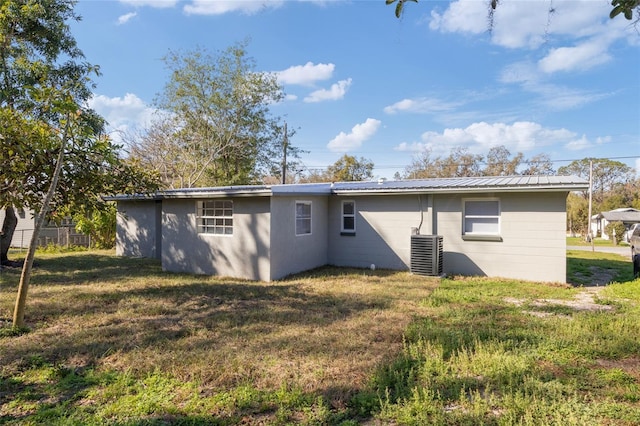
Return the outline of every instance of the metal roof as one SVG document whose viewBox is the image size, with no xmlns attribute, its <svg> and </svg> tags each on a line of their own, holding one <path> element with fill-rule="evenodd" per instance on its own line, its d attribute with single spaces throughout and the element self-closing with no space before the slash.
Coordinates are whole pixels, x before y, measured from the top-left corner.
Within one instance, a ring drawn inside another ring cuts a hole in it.
<svg viewBox="0 0 640 426">
<path fill-rule="evenodd" d="M 339 194 L 344 193 L 396 193 L 401 192 L 434 193 L 513 191 L 535 191 L 550 190 L 565 191 L 584 190 L 588 189 L 588 182 L 580 178 L 573 176 L 501 176 L 497 177 L 475 177 L 441 178 L 391 181 L 381 180 L 374 182 L 360 182 L 336 183 L 333 187 L 333 193 Z"/>
<path fill-rule="evenodd" d="M 512 192 L 533 191 L 572 191 L 588 189 L 588 182 L 583 179 L 573 176 L 502 176 L 498 177 L 476 177 L 442 178 L 391 181 L 383 179 L 376 181 L 272 185 L 246 185 L 203 188 L 190 188 L 160 191 L 150 195 L 139 194 L 104 197 L 105 200 L 115 201 L 122 200 L 155 200 L 177 198 L 208 198 L 231 197 L 328 195 L 333 194 L 341 195 L 348 194 L 376 194 L 419 193 L 423 194 L 436 193 L 474 193 L 504 191 Z"/>
<path fill-rule="evenodd" d="M 599 218 L 603 218 L 610 222 L 620 221 L 621 222 L 640 222 L 640 211 L 635 209 L 630 208 L 628 209 L 618 209 L 610 211 L 600 213 L 595 217 Z"/>
</svg>

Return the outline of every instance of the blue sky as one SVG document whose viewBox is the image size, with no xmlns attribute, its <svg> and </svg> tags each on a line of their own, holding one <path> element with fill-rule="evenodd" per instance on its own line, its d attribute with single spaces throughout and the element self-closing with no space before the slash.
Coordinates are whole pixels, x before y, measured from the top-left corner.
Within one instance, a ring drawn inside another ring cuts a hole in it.
<svg viewBox="0 0 640 426">
<path fill-rule="evenodd" d="M 309 170 L 329 166 L 345 153 L 374 161 L 376 177 L 391 177 L 411 163 L 412 157 L 427 149 L 435 156 L 448 155 L 453 147 L 467 147 L 471 152 L 485 155 L 492 146 L 504 145 L 514 154 L 521 151 L 527 159 L 542 152 L 548 154 L 557 169 L 572 160 L 588 157 L 616 158 L 640 170 L 640 30 L 621 17 L 609 20 L 609 0 L 503 0 L 495 11 L 493 31 L 489 32 L 486 0 L 409 2 L 401 19 L 394 17 L 394 6 L 386 6 L 383 0 L 273 0 L 269 1 L 163 0 L 80 0 L 75 10 L 84 18 L 71 29 L 89 62 L 102 66 L 91 105 L 108 120 L 116 140 L 119 131 L 145 127 L 153 113 L 152 102 L 168 79 L 161 58 L 170 50 L 204 48 L 213 52 L 249 38 L 248 50 L 259 71 L 276 72 L 287 96 L 285 101 L 272 107 L 273 114 L 281 116 L 298 132 L 290 142 L 310 152 L 302 156 L 302 162 Z"/>
</svg>

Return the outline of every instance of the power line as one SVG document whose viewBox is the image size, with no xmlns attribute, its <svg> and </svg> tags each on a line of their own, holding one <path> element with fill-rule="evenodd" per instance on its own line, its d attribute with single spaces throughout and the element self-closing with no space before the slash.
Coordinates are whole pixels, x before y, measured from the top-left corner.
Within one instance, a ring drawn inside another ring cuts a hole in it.
<svg viewBox="0 0 640 426">
<path fill-rule="evenodd" d="M 543 162 L 558 163 L 568 163 L 576 161 L 580 161 L 588 159 L 593 157 L 584 157 L 586 158 L 565 159 L 534 161 L 520 161 L 523 165 Z M 617 160 L 640 159 L 640 155 L 636 155 L 634 156 L 623 156 L 592 158 L 595 160 Z M 405 168 L 408 164 L 398 165 L 389 164 L 377 165 L 374 164 L 374 169 L 381 169 L 379 170 Z M 310 171 L 320 171 L 325 170 L 334 164 L 324 165 L 305 166 L 306 169 Z M 483 160 L 476 163 L 488 166 L 489 163 Z M 491 163 L 494 164 L 506 164 L 504 163 Z M 464 163 L 458 163 L 459 166 Z"/>
</svg>

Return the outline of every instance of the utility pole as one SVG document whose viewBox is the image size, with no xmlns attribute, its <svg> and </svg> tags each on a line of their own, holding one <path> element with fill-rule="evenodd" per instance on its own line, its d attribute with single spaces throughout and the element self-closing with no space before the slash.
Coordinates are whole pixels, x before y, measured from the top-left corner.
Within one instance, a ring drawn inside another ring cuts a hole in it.
<svg viewBox="0 0 640 426">
<path fill-rule="evenodd" d="M 284 126 L 284 131 L 283 150 L 283 154 L 282 175 L 282 184 L 286 184 L 286 180 L 287 158 L 288 139 L 287 132 L 287 124 L 285 121 Z"/>
<path fill-rule="evenodd" d="M 591 227 L 592 205 L 592 191 L 593 169 L 593 162 L 594 161 L 590 160 L 589 180 L 589 184 L 588 215 L 588 231 L 587 235 L 590 240 L 593 252 L 595 250 L 594 245 L 594 237 L 591 232 L 592 228 Z"/>
</svg>

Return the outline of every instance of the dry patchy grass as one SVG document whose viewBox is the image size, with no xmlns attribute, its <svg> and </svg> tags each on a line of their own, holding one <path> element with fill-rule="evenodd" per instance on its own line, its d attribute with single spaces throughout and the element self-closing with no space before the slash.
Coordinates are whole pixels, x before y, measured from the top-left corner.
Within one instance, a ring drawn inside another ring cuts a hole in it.
<svg viewBox="0 0 640 426">
<path fill-rule="evenodd" d="M 90 368 L 126 372 L 139 378 L 158 370 L 180 381 L 198 383 L 204 395 L 246 384 L 259 389 L 276 389 L 284 385 L 322 396 L 334 406 L 344 406 L 353 394 L 364 387 L 377 366 L 391 359 L 401 350 L 404 331 L 415 315 L 424 310 L 419 302 L 428 296 L 439 281 L 402 273 L 324 268 L 309 274 L 269 283 L 163 273 L 155 260 L 116 259 L 108 252 L 44 255 L 39 261 L 30 291 L 26 318 L 32 332 L 16 337 L 3 339 L 0 355 L 3 377 L 19 374 L 36 357 L 52 364 L 80 370 Z M 0 294 L 0 318 L 9 318 L 15 294 L 19 271 L 11 270 L 3 273 Z"/>
<path fill-rule="evenodd" d="M 118 425 L 213 424 L 434 424 L 621 424 L 640 424 L 640 374 L 638 368 L 640 321 L 640 280 L 608 285 L 577 307 L 576 299 L 585 289 L 562 284 L 544 284 L 502 279 L 459 277 L 436 280 L 400 272 L 323 268 L 271 283 L 165 273 L 154 260 L 116 258 L 109 252 L 40 255 L 29 296 L 27 318 L 31 332 L 22 335 L 0 334 L 0 424 L 114 424 Z M 618 277 L 625 277 L 627 262 L 575 253 L 568 256 L 571 277 L 593 266 L 615 270 Z M 10 269 L 0 275 L 0 323 L 9 321 L 20 271 Z M 598 309 L 580 309 L 585 303 Z"/>
</svg>

